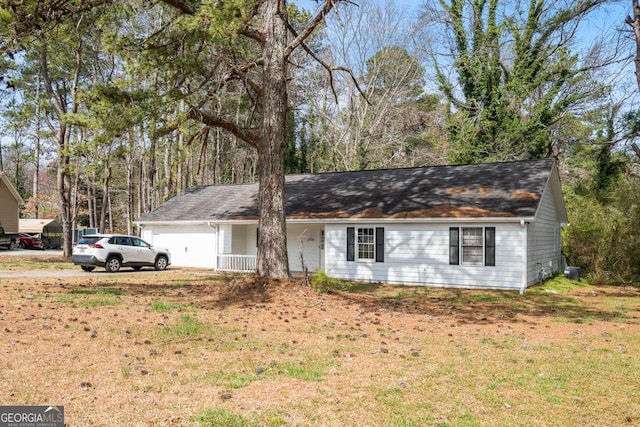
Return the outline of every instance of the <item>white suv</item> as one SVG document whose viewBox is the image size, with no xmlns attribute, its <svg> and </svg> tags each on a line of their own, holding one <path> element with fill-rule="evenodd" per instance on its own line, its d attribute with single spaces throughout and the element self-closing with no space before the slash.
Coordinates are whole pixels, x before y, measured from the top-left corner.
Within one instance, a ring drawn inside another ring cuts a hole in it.
<svg viewBox="0 0 640 427">
<path fill-rule="evenodd" d="M 80 265 L 83 270 L 89 272 L 94 270 L 96 266 L 103 266 L 107 272 L 116 272 L 122 267 L 131 267 L 135 270 L 139 270 L 144 266 L 153 267 L 157 270 L 165 270 L 170 264 L 170 253 L 168 249 L 154 247 L 138 237 L 125 235 L 112 235 L 96 234 L 94 235 L 86 235 L 79 239 L 73 246 L 72 258 L 73 264 Z"/>
</svg>

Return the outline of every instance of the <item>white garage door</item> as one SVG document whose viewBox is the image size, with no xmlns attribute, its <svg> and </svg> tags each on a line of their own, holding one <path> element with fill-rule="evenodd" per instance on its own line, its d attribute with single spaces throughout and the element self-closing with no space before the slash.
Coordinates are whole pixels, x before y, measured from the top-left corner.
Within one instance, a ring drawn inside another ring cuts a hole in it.
<svg viewBox="0 0 640 427">
<path fill-rule="evenodd" d="M 159 227 L 157 226 L 153 228 L 153 244 L 170 249 L 172 265 L 178 267 L 190 267 L 215 268 L 216 257 L 217 253 L 217 245 L 216 230 L 205 225 L 199 226 L 193 225 L 191 226 L 169 226 Z"/>
</svg>

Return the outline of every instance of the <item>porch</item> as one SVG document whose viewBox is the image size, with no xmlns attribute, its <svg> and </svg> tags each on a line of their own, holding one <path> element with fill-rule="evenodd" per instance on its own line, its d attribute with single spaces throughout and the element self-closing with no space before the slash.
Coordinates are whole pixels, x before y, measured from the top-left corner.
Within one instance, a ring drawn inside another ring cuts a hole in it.
<svg viewBox="0 0 640 427">
<path fill-rule="evenodd" d="M 219 254 L 217 257 L 217 270 L 229 272 L 256 272 L 256 263 L 257 255 L 251 255 L 225 254 Z"/>
<path fill-rule="evenodd" d="M 256 224 L 219 224 L 218 229 L 218 252 L 216 256 L 215 270 L 233 272 L 255 272 L 257 267 L 257 255 L 258 237 Z M 289 266 L 291 271 L 302 271 L 306 269 L 312 271 L 322 268 L 322 259 L 324 255 L 324 225 L 296 224 L 287 224 L 287 246 L 289 258 Z"/>
</svg>

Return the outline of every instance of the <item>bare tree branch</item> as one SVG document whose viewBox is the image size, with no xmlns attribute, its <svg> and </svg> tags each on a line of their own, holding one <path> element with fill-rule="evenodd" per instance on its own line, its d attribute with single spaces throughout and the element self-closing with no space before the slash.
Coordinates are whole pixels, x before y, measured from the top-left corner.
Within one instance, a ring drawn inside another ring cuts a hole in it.
<svg viewBox="0 0 640 427">
<path fill-rule="evenodd" d="M 256 41 L 261 44 L 264 43 L 264 37 L 262 33 L 261 32 L 251 28 L 245 28 L 238 30 L 238 34 L 239 34 L 252 39 Z"/>
<path fill-rule="evenodd" d="M 256 40 L 261 46 L 264 42 L 264 34 L 258 30 L 250 26 L 251 22 L 255 16 L 258 12 L 258 6 L 259 2 L 255 2 L 246 12 L 243 17 L 242 22 L 240 26 L 239 34 L 244 36 Z"/>
<path fill-rule="evenodd" d="M 334 71 L 341 71 L 347 73 L 351 78 L 357 90 L 370 106 L 371 103 L 365 93 L 360 86 L 352 71 L 348 67 L 335 66 L 334 67 L 323 61 L 302 39 L 298 45 L 300 46 L 317 62 L 328 72 L 330 86 L 336 102 L 339 100 L 335 90 L 333 74 Z M 290 23 L 287 23 L 289 31 L 298 39 L 297 32 Z"/>
<path fill-rule="evenodd" d="M 261 93 L 260 87 L 254 82 L 247 77 L 246 73 L 252 69 L 256 67 L 261 66 L 264 62 L 262 58 L 257 59 L 257 60 L 250 62 L 231 67 L 223 76 L 220 80 L 220 84 L 217 86 L 219 87 L 223 86 L 227 82 L 236 78 L 239 78 L 247 83 L 252 90 L 259 94 Z"/>
<path fill-rule="evenodd" d="M 293 51 L 306 40 L 321 23 L 324 22 L 325 18 L 338 2 L 342 2 L 355 5 L 357 6 L 357 4 L 350 0 L 326 0 L 321 10 L 311 20 L 307 25 L 307 27 L 299 34 L 294 33 L 295 38 L 289 44 L 285 50 L 285 57 L 288 58 Z"/>
<path fill-rule="evenodd" d="M 220 128 L 225 130 L 254 147 L 258 148 L 260 139 L 258 135 L 254 131 L 242 128 L 234 123 L 228 121 L 214 116 L 203 113 L 201 110 L 192 107 L 187 113 L 187 117 L 191 119 L 196 120 L 208 126 Z"/>
</svg>

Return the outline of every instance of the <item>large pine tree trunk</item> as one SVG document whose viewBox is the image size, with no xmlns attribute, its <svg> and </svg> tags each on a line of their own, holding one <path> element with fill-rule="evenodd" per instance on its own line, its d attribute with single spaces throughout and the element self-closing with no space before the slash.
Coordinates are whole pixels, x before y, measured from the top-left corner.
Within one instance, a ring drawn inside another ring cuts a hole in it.
<svg viewBox="0 0 640 427">
<path fill-rule="evenodd" d="M 110 180 L 111 176 L 111 171 L 108 156 L 105 161 L 104 169 L 104 173 L 102 193 L 102 202 L 99 220 L 99 224 L 98 228 L 100 233 L 106 233 L 106 224 L 107 212 L 109 197 Z"/>
<path fill-rule="evenodd" d="M 262 106 L 263 120 L 260 143 L 258 153 L 260 173 L 259 178 L 259 240 L 257 262 L 257 275 L 270 278 L 281 278 L 288 277 L 289 271 L 286 241 L 286 230 L 284 206 L 284 156 L 287 103 L 286 79 L 287 69 L 285 50 L 287 39 L 285 0 L 266 0 L 263 6 L 264 34 L 265 39 L 263 48 L 264 56 Z"/>
<path fill-rule="evenodd" d="M 57 145 L 57 171 L 56 176 L 61 215 L 62 227 L 62 241 L 63 257 L 70 258 L 72 253 L 73 237 L 73 217 L 71 197 L 70 157 L 68 144 L 70 136 L 70 130 L 63 119 L 64 115 L 68 112 L 59 101 L 59 99 L 53 88 L 48 70 L 47 45 L 46 41 L 41 39 L 40 58 L 40 74 L 42 78 L 45 91 L 51 103 L 53 111 L 57 117 L 59 122 L 58 129 L 50 123 L 50 130 L 54 132 L 55 138 Z M 71 113 L 75 112 L 72 107 Z"/>
<path fill-rule="evenodd" d="M 66 152 L 67 145 L 66 140 L 66 127 L 62 124 L 58 144 L 57 184 L 61 215 L 63 234 L 62 245 L 63 253 L 63 257 L 70 258 L 72 253 L 73 237 L 73 215 L 71 203 L 71 181 L 69 173 L 69 168 L 70 160 Z"/>
<path fill-rule="evenodd" d="M 32 189 L 32 196 L 35 202 L 35 219 L 39 218 L 40 195 L 39 190 L 40 186 L 39 181 L 40 167 L 40 129 L 41 117 L 39 100 L 40 102 L 40 77 L 38 74 L 37 79 L 36 97 L 37 103 L 36 101 L 34 138 L 34 160 L 35 158 L 34 167 Z"/>
</svg>

